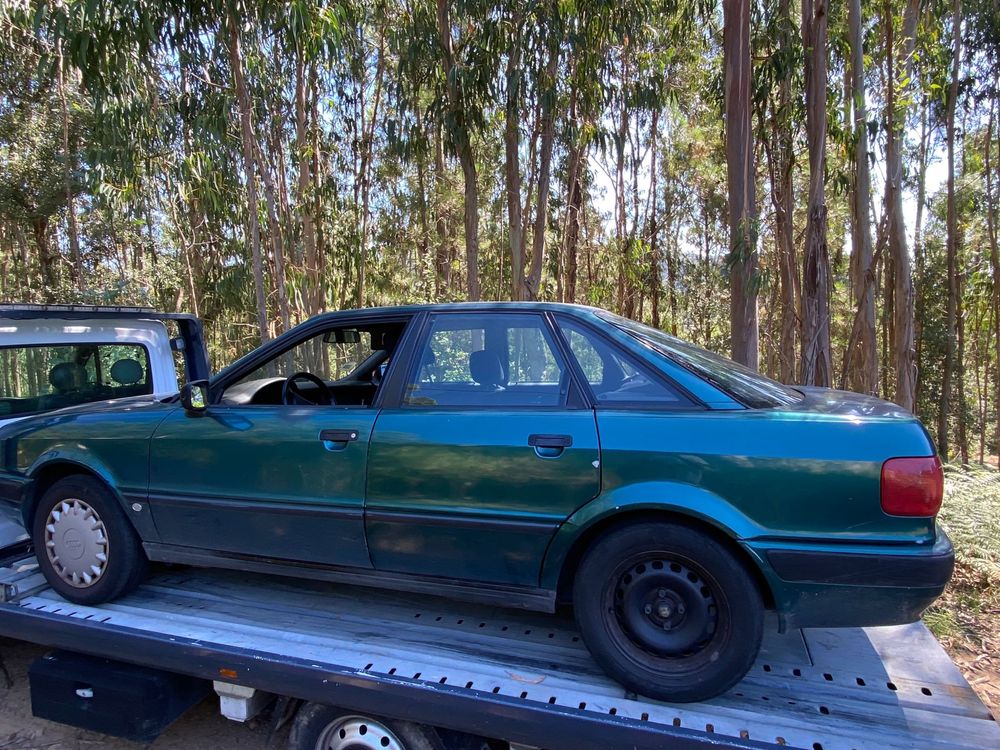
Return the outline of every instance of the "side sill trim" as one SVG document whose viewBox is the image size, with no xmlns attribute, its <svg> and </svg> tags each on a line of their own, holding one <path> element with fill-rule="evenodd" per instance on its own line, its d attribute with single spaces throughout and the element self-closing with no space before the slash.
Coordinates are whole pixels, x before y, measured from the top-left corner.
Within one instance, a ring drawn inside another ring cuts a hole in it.
<svg viewBox="0 0 1000 750">
<path fill-rule="evenodd" d="M 213 567 L 335 582 L 460 599 L 475 602 L 535 611 L 554 612 L 556 602 L 555 591 L 540 588 L 476 582 L 441 577 L 421 576 L 383 571 L 333 566 L 212 551 L 182 546 L 147 542 L 142 545 L 149 560 L 204 567 Z"/>
<path fill-rule="evenodd" d="M 258 512 L 288 515 L 311 515 L 328 517 L 337 516 L 353 520 L 361 521 L 364 513 L 360 506 L 316 505 L 301 503 L 289 503 L 269 501 L 261 501 L 223 497 L 208 497 L 177 495 L 162 493 L 151 493 L 143 499 L 155 506 L 170 505 L 192 507 L 210 510 L 224 510 L 236 512 Z M 140 498 L 131 495 L 130 500 Z"/>
<path fill-rule="evenodd" d="M 396 511 L 367 509 L 365 513 L 366 522 L 430 526 L 441 526 L 463 528 L 472 528 L 517 533 L 548 535 L 554 534 L 560 524 L 555 521 L 525 521 L 495 516 L 480 516 L 468 514 L 423 513 L 406 510 Z"/>
</svg>

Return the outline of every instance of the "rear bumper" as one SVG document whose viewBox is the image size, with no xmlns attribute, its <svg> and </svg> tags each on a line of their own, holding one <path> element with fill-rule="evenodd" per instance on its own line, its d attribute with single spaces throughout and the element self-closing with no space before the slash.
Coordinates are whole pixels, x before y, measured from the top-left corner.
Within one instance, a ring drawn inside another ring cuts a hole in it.
<svg viewBox="0 0 1000 750">
<path fill-rule="evenodd" d="M 790 627 L 848 627 L 904 624 L 918 620 L 923 611 L 942 593 L 950 579 L 954 565 L 954 550 L 946 534 L 938 528 L 935 544 L 925 549 L 880 548 L 876 551 L 856 548 L 840 551 L 829 547 L 810 549 L 803 545 L 787 546 L 748 545 L 748 549 L 759 562 L 772 591 L 776 608 Z"/>
</svg>

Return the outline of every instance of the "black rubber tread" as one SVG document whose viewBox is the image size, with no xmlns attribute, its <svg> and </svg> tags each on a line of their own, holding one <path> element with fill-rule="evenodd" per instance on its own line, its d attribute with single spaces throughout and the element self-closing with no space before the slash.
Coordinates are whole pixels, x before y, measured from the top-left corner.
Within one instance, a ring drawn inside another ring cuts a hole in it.
<svg viewBox="0 0 1000 750">
<path fill-rule="evenodd" d="M 734 554 L 710 535 L 681 523 L 648 521 L 617 527 L 598 539 L 581 560 L 574 583 L 574 607 L 576 619 L 584 640 L 595 659 L 609 675 L 640 695 L 675 702 L 690 702 L 709 699 L 726 691 L 738 682 L 752 666 L 759 650 L 763 632 L 764 603 L 754 580 Z M 649 652 L 633 642 L 608 603 L 622 571 L 627 569 L 626 561 L 639 559 L 646 555 L 668 557 L 695 569 L 712 589 L 718 613 L 717 627 L 710 641 L 699 652 L 679 657 L 664 657 Z"/>
<path fill-rule="evenodd" d="M 77 604 L 92 605 L 111 601 L 135 589 L 144 580 L 148 566 L 148 561 L 143 551 L 140 540 L 117 500 L 101 481 L 88 475 L 75 474 L 55 482 L 45 493 L 36 506 L 32 526 L 32 539 L 41 571 L 52 588 L 64 598 Z M 90 587 L 76 588 L 63 581 L 52 567 L 45 552 L 44 539 L 44 525 L 50 511 L 58 503 L 69 498 L 78 498 L 88 503 L 97 513 L 104 523 L 109 542 L 108 553 L 108 566 L 101 578 Z"/>
<path fill-rule="evenodd" d="M 416 723 L 394 720 L 364 714 L 318 703 L 309 702 L 303 705 L 296 716 L 291 728 L 287 745 L 288 750 L 317 750 L 319 741 L 323 733 L 330 724 L 345 716 L 364 716 L 387 727 L 405 746 L 406 750 L 447 750 L 440 737 L 434 728 Z"/>
</svg>

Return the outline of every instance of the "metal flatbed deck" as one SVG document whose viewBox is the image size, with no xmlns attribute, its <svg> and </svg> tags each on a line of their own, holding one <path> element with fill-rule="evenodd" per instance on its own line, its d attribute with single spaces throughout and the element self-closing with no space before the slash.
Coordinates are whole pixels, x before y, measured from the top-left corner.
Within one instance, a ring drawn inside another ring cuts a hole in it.
<svg viewBox="0 0 1000 750">
<path fill-rule="evenodd" d="M 271 692 L 435 725 L 549 749 L 614 748 L 796 747 L 816 750 L 1000 748 L 1000 729 L 932 635 L 920 624 L 886 628 L 792 631 L 782 635 L 769 627 L 759 659 L 750 674 L 729 693 L 706 703 L 672 705 L 626 694 L 595 665 L 569 619 L 337 585 L 218 571 L 162 569 L 135 593 L 117 602 L 94 607 L 70 605 L 48 588 L 28 558 L 0 571 L 8 602 L 0 604 L 0 635 L 217 680 L 224 679 Z"/>
</svg>

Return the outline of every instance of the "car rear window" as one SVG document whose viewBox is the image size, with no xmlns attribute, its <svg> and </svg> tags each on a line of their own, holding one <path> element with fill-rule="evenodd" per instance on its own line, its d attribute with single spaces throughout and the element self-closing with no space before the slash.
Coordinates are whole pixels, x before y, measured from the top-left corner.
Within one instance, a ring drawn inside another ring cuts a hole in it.
<svg viewBox="0 0 1000 750">
<path fill-rule="evenodd" d="M 0 347 L 0 418 L 23 416 L 86 403 L 153 393 L 148 352 L 143 345 L 116 343 L 87 343 L 70 345 L 33 345 Z"/>
<path fill-rule="evenodd" d="M 691 344 L 687 343 L 656 329 L 610 313 L 600 313 L 601 317 L 633 337 L 652 350 L 690 370 L 750 408 L 770 408 L 789 405 L 801 401 L 803 397 L 800 392 L 723 357 Z"/>
</svg>

